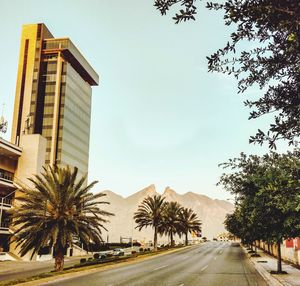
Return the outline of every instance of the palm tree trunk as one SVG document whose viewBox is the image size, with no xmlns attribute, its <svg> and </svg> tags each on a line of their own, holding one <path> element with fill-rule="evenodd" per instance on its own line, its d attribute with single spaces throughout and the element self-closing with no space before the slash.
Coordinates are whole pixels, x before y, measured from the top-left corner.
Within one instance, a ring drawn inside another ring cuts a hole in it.
<svg viewBox="0 0 300 286">
<path fill-rule="evenodd" d="M 186 232 L 185 235 L 185 245 L 188 246 L 188 232 Z"/>
<path fill-rule="evenodd" d="M 63 249 L 59 249 L 56 254 L 55 257 L 55 271 L 63 271 L 64 265 L 64 253 Z"/>
<path fill-rule="evenodd" d="M 175 246 L 174 245 L 173 234 L 172 230 L 170 233 L 171 247 Z"/>
<path fill-rule="evenodd" d="M 157 228 L 155 225 L 154 230 L 154 241 L 153 245 L 154 247 L 154 251 L 157 251 Z"/>
<path fill-rule="evenodd" d="M 282 272 L 282 265 L 281 250 L 281 240 L 278 240 L 277 243 L 277 253 L 278 251 L 277 260 L 277 272 L 280 273 Z"/>
</svg>

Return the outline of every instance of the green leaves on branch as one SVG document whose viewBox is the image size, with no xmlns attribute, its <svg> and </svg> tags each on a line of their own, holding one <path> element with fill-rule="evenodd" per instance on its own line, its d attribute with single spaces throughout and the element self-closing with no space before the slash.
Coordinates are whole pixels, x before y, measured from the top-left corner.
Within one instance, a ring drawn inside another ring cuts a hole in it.
<svg viewBox="0 0 300 286">
<path fill-rule="evenodd" d="M 300 151 L 296 149 L 292 152 L 285 154 L 279 154 L 272 152 L 263 156 L 252 155 L 248 156 L 242 153 L 241 156 L 221 165 L 225 168 L 231 171 L 222 175 L 219 184 L 236 196 L 236 208 L 233 214 L 227 216 L 225 223 L 228 230 L 248 243 L 258 240 L 263 240 L 269 242 L 277 242 L 290 237 L 295 237 L 300 236 Z"/>
<path fill-rule="evenodd" d="M 197 1 L 195 0 L 155 0 L 154 6 L 160 11 L 162 15 L 166 15 L 168 11 L 173 5 L 180 4 L 180 6 L 184 9 L 180 9 L 178 13 L 177 12 L 173 18 L 176 24 L 183 21 L 194 20 L 195 20 L 195 15 L 197 14 L 196 9 L 197 9 L 195 5 L 193 4 Z"/>
<path fill-rule="evenodd" d="M 287 140 L 290 145 L 296 145 L 300 134 L 300 7 L 299 0 L 227 0 L 222 3 L 207 2 L 206 8 L 210 10 L 220 10 L 224 12 L 225 25 L 234 27 L 227 44 L 208 57 L 208 71 L 213 72 L 218 72 L 234 76 L 238 80 L 238 93 L 243 93 L 253 86 L 259 87 L 261 94 L 258 99 L 245 100 L 245 105 L 251 109 L 249 119 L 254 119 L 267 114 L 273 114 L 274 120 L 266 131 L 259 130 L 256 134 L 250 137 L 250 143 L 262 144 L 266 141 L 271 149 L 276 149 L 276 142 L 282 139 Z M 184 7 L 173 19 L 176 23 L 192 19 L 196 13 L 195 0 L 156 0 L 155 5 L 163 16 L 173 6 L 179 4 Z"/>
</svg>

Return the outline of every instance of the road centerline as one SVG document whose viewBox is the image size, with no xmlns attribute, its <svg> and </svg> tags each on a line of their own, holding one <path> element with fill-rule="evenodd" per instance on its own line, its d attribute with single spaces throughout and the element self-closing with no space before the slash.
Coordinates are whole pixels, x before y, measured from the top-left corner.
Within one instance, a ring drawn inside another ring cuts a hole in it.
<svg viewBox="0 0 300 286">
<path fill-rule="evenodd" d="M 163 265 L 165 266 L 158 267 L 152 270 L 155 271 L 156 271 L 164 268 L 168 266 L 169 265 Z"/>
<path fill-rule="evenodd" d="M 201 272 L 202 272 L 209 266 L 208 265 L 204 266 L 202 269 L 201 267 Z"/>
</svg>

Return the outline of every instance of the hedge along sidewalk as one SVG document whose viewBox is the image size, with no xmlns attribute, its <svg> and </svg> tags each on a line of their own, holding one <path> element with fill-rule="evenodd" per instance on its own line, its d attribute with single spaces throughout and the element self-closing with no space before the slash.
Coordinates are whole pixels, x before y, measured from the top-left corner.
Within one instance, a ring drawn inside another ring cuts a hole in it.
<svg viewBox="0 0 300 286">
<path fill-rule="evenodd" d="M 277 269 L 277 258 L 269 255 L 260 249 L 257 249 L 257 253 L 261 256 L 259 257 L 251 257 L 248 252 L 249 259 L 254 265 L 257 270 L 266 281 L 272 286 L 300 286 L 300 270 L 288 263 L 282 262 L 282 266 L 283 270 L 287 272 L 287 274 L 271 274 L 270 272 Z M 247 252 L 245 248 L 243 249 Z"/>
<path fill-rule="evenodd" d="M 141 261 L 150 259 L 165 255 L 171 253 L 179 251 L 184 250 L 192 246 L 185 246 L 178 248 L 161 250 L 157 252 L 148 252 L 141 255 L 137 254 L 136 256 L 122 257 L 117 260 L 104 263 L 68 269 L 61 272 L 51 272 L 45 273 L 24 279 L 14 280 L 9 281 L 2 283 L 0 281 L 0 286 L 17 285 L 28 286 L 32 286 L 41 285 L 48 282 L 53 282 L 59 280 L 64 280 L 96 272 L 103 271 L 117 267 L 124 264 L 133 264 Z"/>
</svg>

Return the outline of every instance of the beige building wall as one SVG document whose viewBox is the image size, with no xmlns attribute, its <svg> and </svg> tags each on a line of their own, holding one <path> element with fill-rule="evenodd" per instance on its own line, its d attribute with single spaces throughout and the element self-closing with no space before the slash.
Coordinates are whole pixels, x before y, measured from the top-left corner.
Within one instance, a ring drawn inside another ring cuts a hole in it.
<svg viewBox="0 0 300 286">
<path fill-rule="evenodd" d="M 28 178 L 36 174 L 40 174 L 45 163 L 46 145 L 46 139 L 38 134 L 33 134 L 29 135 L 23 135 L 21 138 L 20 145 L 23 149 L 22 155 L 19 159 L 18 163 L 18 167 L 15 174 L 16 182 L 20 181 L 28 184 Z"/>
</svg>

